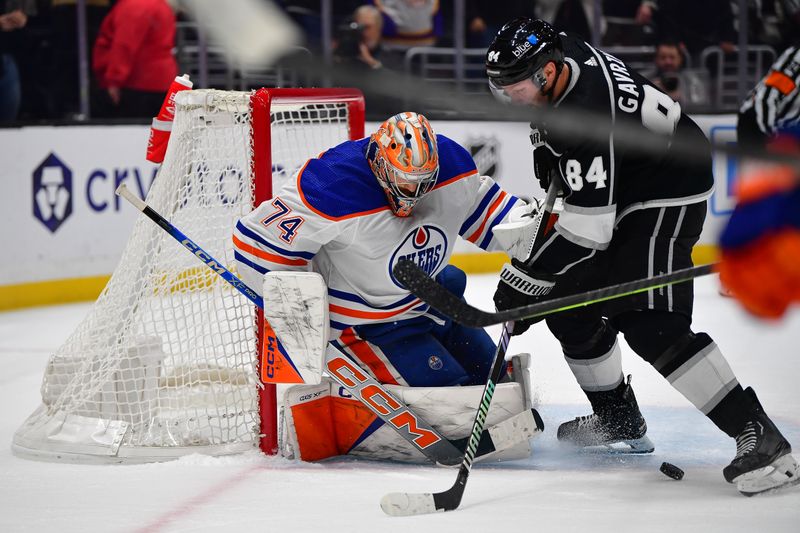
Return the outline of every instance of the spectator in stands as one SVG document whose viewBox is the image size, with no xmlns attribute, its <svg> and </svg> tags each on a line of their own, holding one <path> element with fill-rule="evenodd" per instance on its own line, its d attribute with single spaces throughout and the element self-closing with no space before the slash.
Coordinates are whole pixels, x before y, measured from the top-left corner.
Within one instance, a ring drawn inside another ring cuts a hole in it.
<svg viewBox="0 0 800 533">
<path fill-rule="evenodd" d="M 22 2 L 16 1 L 0 1 L 0 122 L 16 120 L 21 100 L 21 88 L 19 72 L 16 61 L 12 52 L 18 44 L 19 31 L 27 25 L 27 14 L 21 7 Z"/>
<path fill-rule="evenodd" d="M 385 44 L 391 48 L 403 51 L 415 46 L 432 46 L 436 44 L 438 38 L 442 33 L 442 20 L 438 0 L 372 0 L 374 4 L 380 11 L 384 19 L 383 34 Z"/>
<path fill-rule="evenodd" d="M 177 65 L 172 53 L 176 33 L 175 15 L 165 0 L 119 0 L 103 22 L 94 49 L 93 70 L 100 86 L 106 93 L 111 117 L 151 117 L 156 115 L 161 105 L 165 93 L 178 72 Z"/>
<path fill-rule="evenodd" d="M 657 43 L 653 64 L 653 70 L 648 70 L 641 72 L 657 87 L 669 96 L 674 101 L 679 102 L 685 112 L 707 110 L 710 103 L 710 97 L 708 85 L 708 73 L 702 69 L 687 68 L 687 54 L 682 45 L 674 40 L 665 40 Z"/>
<path fill-rule="evenodd" d="M 341 26 L 337 32 L 334 53 L 335 61 L 344 68 L 337 70 L 337 85 L 360 87 L 364 93 L 366 109 L 370 116 L 381 117 L 395 113 L 401 108 L 402 102 L 398 100 L 392 89 L 392 80 L 397 74 L 388 70 L 383 62 L 385 54 L 383 50 L 382 41 L 383 18 L 381 13 L 374 5 L 362 5 L 353 12 L 350 22 Z"/>
<path fill-rule="evenodd" d="M 656 86 L 677 102 L 682 102 L 682 93 L 680 85 L 680 73 L 684 65 L 684 60 L 683 53 L 680 46 L 677 42 L 668 40 L 660 42 L 657 46 L 654 58 L 655 72 L 651 79 Z"/>
<path fill-rule="evenodd" d="M 53 70 L 49 82 L 51 86 L 51 98 L 57 118 L 74 118 L 80 110 L 79 93 L 80 88 L 77 22 L 77 0 L 50 0 L 50 25 L 53 55 Z M 101 23 L 110 10 L 111 0 L 86 0 L 87 47 L 91 48 L 97 37 Z"/>
<path fill-rule="evenodd" d="M 383 65 L 379 58 L 382 52 L 382 39 L 383 19 L 379 10 L 372 5 L 364 5 L 357 8 L 352 15 L 352 20 L 340 27 L 336 37 L 335 54 L 338 61 L 346 61 L 355 59 L 371 69 L 381 69 Z"/>
</svg>

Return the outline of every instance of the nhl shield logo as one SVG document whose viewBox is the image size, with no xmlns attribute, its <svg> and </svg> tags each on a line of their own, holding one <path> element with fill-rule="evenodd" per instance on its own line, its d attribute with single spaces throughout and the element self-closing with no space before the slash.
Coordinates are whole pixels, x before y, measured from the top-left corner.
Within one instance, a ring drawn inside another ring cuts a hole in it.
<svg viewBox="0 0 800 533">
<path fill-rule="evenodd" d="M 393 277 L 392 270 L 395 264 L 401 259 L 406 259 L 414 262 L 424 270 L 427 274 L 432 276 L 436 274 L 444 264 L 448 249 L 448 241 L 444 230 L 437 226 L 426 224 L 415 228 L 408 233 L 392 255 L 389 262 L 389 275 L 393 283 L 400 287 L 405 287 Z"/>
<path fill-rule="evenodd" d="M 487 175 L 493 178 L 499 174 L 499 141 L 495 136 L 489 137 L 479 137 L 469 138 L 465 144 L 469 150 L 475 162 L 480 175 Z"/>
<path fill-rule="evenodd" d="M 441 370 L 443 366 L 443 362 L 442 359 L 435 355 L 431 355 L 428 360 L 428 364 L 431 369 L 434 370 Z"/>
</svg>

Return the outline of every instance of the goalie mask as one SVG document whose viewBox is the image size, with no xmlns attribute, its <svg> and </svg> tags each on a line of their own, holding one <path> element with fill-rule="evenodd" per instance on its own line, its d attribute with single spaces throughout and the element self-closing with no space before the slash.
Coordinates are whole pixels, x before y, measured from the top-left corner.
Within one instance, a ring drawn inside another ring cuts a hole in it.
<svg viewBox="0 0 800 533">
<path fill-rule="evenodd" d="M 371 135 L 366 155 L 371 169 L 385 192 L 394 215 L 404 217 L 409 216 L 416 203 L 435 186 L 439 171 L 439 162 L 436 137 L 428 121 L 423 115 L 412 112 L 404 112 L 393 116 L 380 125 L 377 131 Z"/>
</svg>

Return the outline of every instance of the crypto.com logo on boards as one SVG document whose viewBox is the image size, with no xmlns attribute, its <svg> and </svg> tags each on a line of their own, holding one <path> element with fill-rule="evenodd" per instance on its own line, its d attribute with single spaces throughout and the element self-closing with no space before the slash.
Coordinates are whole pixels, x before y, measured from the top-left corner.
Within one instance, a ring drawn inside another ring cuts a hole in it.
<svg viewBox="0 0 800 533">
<path fill-rule="evenodd" d="M 71 169 L 64 164 L 52 151 L 39 166 L 33 171 L 33 215 L 54 234 L 71 214 L 73 209 L 72 194 L 73 182 Z"/>
</svg>

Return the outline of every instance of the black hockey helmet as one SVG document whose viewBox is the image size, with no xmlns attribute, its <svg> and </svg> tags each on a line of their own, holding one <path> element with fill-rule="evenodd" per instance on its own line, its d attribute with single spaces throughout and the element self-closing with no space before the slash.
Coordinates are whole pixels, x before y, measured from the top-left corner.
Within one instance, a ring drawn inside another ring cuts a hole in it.
<svg viewBox="0 0 800 533">
<path fill-rule="evenodd" d="M 498 32 L 488 49 L 485 63 L 487 75 L 492 85 L 502 87 L 530 78 L 540 87 L 543 78 L 536 79 L 537 74 L 541 76 L 540 71 L 550 61 L 555 62 L 559 73 L 564 60 L 563 50 L 561 40 L 555 29 L 548 23 L 542 20 L 520 17 L 507 22 Z"/>
</svg>

